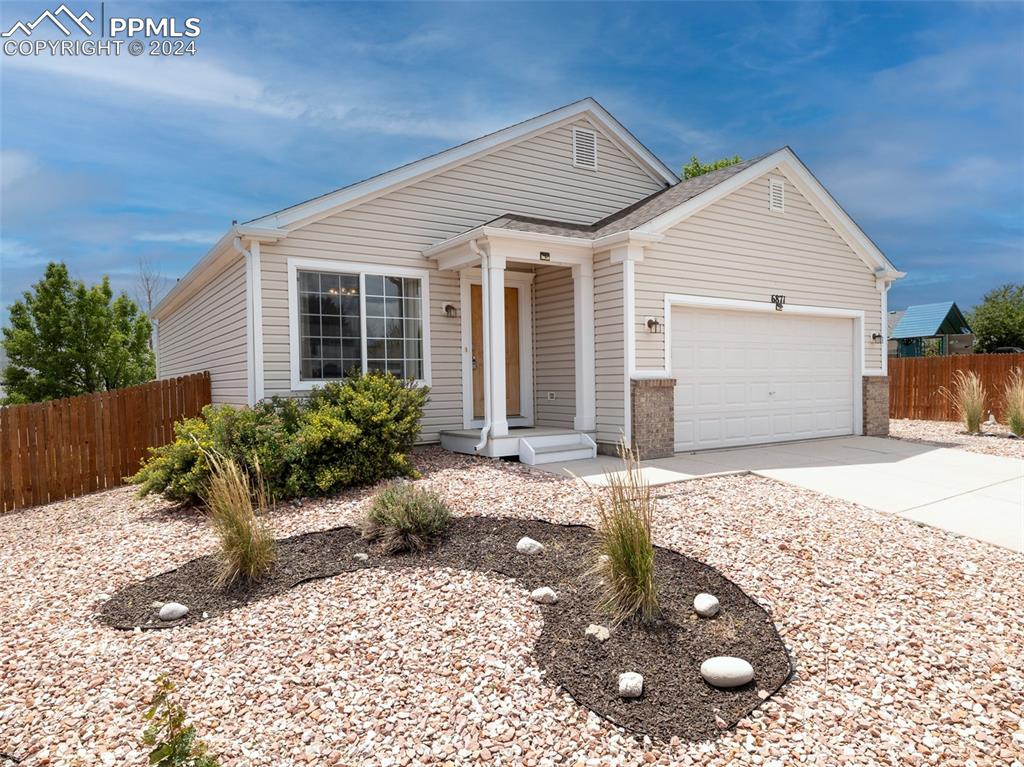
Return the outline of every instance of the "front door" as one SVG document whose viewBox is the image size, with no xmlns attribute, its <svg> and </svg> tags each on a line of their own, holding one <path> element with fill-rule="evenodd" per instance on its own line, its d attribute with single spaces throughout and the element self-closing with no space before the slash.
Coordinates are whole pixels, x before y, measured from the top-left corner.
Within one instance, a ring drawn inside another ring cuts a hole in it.
<svg viewBox="0 0 1024 767">
<path fill-rule="evenodd" d="M 522 408 L 520 362 L 519 287 L 505 287 L 505 359 L 506 407 L 508 418 L 522 416 Z M 471 308 L 471 338 L 473 401 L 473 417 L 481 420 L 484 416 L 484 347 L 482 291 L 480 284 L 472 284 L 470 288 Z"/>
</svg>

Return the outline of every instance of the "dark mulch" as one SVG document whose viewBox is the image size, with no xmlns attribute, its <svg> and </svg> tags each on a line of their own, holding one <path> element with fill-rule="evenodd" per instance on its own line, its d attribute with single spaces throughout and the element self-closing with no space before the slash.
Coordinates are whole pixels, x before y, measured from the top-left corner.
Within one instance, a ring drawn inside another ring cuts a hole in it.
<svg viewBox="0 0 1024 767">
<path fill-rule="evenodd" d="M 769 615 L 736 585 L 710 567 L 669 549 L 657 548 L 656 559 L 665 620 L 653 629 L 626 624 L 613 629 L 611 638 L 602 645 L 584 636 L 588 623 L 609 624 L 596 610 L 592 579 L 585 575 L 594 545 L 593 529 L 582 526 L 563 526 L 544 522 L 487 517 L 454 519 L 447 535 L 426 552 L 394 556 L 377 555 L 348 527 L 306 534 L 278 541 L 279 561 L 270 577 L 257 586 L 224 592 L 213 586 L 216 564 L 214 557 L 203 557 L 124 589 L 103 605 L 99 620 L 118 629 L 160 629 L 201 623 L 204 611 L 211 618 L 242 605 L 287 591 L 300 583 L 369 567 L 392 569 L 430 566 L 489 572 L 515 579 L 527 590 L 550 585 L 559 595 L 558 604 L 541 607 L 545 623 L 535 647 L 536 660 L 548 679 L 564 688 L 575 700 L 615 724 L 662 741 L 675 736 L 688 741 L 714 739 L 720 732 L 716 715 L 730 728 L 762 702 L 758 690 L 773 694 L 789 679 L 792 663 Z M 733 655 L 747 659 L 755 668 L 754 682 L 731 691 L 708 686 L 698 673 L 701 662 L 712 655 Z M 626 670 L 642 673 L 646 687 L 641 699 L 624 701 L 617 694 L 617 676 Z M 701 619 L 692 612 L 692 598 L 701 591 L 717 595 L 723 608 L 714 619 Z M 191 609 L 184 619 L 168 624 L 158 620 L 152 602 L 178 601 Z M 525 534 L 546 545 L 541 556 L 526 556 L 516 553 L 515 544 Z M 352 559 L 356 551 L 371 555 L 366 563 Z"/>
</svg>

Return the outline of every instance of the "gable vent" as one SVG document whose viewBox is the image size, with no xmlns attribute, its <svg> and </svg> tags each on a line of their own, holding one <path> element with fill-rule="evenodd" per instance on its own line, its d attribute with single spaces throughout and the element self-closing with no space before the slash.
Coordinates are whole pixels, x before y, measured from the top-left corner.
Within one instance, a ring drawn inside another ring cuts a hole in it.
<svg viewBox="0 0 1024 767">
<path fill-rule="evenodd" d="M 578 128 L 573 128 L 573 166 L 591 169 L 597 169 L 597 137 L 594 131 Z"/>
<path fill-rule="evenodd" d="M 785 185 L 782 179 L 773 178 L 769 180 L 769 208 L 771 212 L 784 212 L 785 194 Z"/>
</svg>

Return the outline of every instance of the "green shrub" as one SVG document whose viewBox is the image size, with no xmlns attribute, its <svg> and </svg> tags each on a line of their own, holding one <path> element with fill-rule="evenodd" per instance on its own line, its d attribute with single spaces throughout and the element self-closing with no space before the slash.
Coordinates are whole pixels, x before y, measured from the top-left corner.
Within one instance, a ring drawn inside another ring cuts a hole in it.
<svg viewBox="0 0 1024 767">
<path fill-rule="evenodd" d="M 1018 437 L 1024 437 L 1024 370 L 1015 367 L 1004 386 L 1005 411 L 1007 423 L 1011 432 Z"/>
<path fill-rule="evenodd" d="M 616 624 L 634 617 L 644 623 L 651 623 L 661 615 L 655 578 L 655 554 L 651 536 L 654 501 L 650 487 L 642 475 L 638 460 L 632 451 L 624 447 L 620 449 L 624 462 L 624 471 L 607 473 L 607 495 L 598 494 L 597 560 L 591 571 L 600 578 L 599 608 L 611 615 Z"/>
<path fill-rule="evenodd" d="M 194 726 L 186 724 L 184 709 L 170 699 L 175 687 L 164 675 L 157 680 L 158 687 L 143 717 L 149 723 L 142 737 L 143 743 L 150 748 L 148 764 L 158 767 L 219 767 L 217 760 L 207 755 L 208 749 L 205 744 L 197 740 Z"/>
<path fill-rule="evenodd" d="M 362 534 L 364 539 L 374 542 L 381 551 L 388 553 L 396 553 L 423 549 L 447 528 L 450 520 L 450 511 L 436 494 L 420 489 L 408 483 L 390 485 L 377 493 L 362 523 Z"/>
<path fill-rule="evenodd" d="M 237 408 L 226 405 L 205 407 L 200 418 L 185 419 L 175 425 L 175 442 L 151 450 L 151 457 L 130 480 L 140 486 L 140 495 L 157 492 L 174 501 L 196 503 L 207 494 L 210 478 L 209 453 L 215 453 L 237 462 L 247 472 L 259 465 L 269 481 L 272 495 L 280 495 L 285 488 L 278 486 L 284 467 L 284 455 L 281 447 L 288 442 L 284 422 L 275 403 L 262 403 L 253 408 Z"/>
<path fill-rule="evenodd" d="M 268 573 L 276 559 L 274 539 L 266 522 L 267 496 L 258 465 L 251 479 L 234 460 L 213 455 L 207 457 L 211 466 L 211 476 L 206 502 L 212 523 L 221 544 L 218 585 L 229 586 L 237 582 L 250 583 L 260 579 Z"/>
<path fill-rule="evenodd" d="M 412 386 L 390 375 L 372 374 L 352 377 L 314 390 L 306 399 L 273 398 L 250 409 L 208 405 L 201 418 L 186 419 L 175 426 L 175 442 L 157 449 L 130 481 L 140 485 L 140 495 L 157 492 L 177 502 L 197 502 L 206 495 L 211 477 L 207 454 L 213 452 L 235 461 L 244 472 L 251 474 L 258 464 L 271 498 L 326 495 L 352 485 L 372 483 L 387 478 L 416 475 L 408 455 L 419 435 L 422 413 L 428 390 Z"/>
</svg>

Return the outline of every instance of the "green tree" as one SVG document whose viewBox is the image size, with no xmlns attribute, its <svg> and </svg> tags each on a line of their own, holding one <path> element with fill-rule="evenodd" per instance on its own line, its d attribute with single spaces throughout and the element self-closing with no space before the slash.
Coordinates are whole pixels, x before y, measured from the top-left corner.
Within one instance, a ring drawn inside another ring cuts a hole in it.
<svg viewBox="0 0 1024 767">
<path fill-rule="evenodd" d="M 124 293 L 114 296 L 107 277 L 89 288 L 82 282 L 71 279 L 64 263 L 49 263 L 43 278 L 10 307 L 9 326 L 2 328 L 2 343 L 8 355 L 8 365 L 0 374 L 9 404 L 36 402 L 134 385 L 153 379 L 155 372 L 154 356 L 147 345 L 151 330 L 150 321 Z"/>
<path fill-rule="evenodd" d="M 982 302 L 973 308 L 967 318 L 976 337 L 975 349 L 980 352 L 991 352 L 1000 347 L 1012 346 L 1024 348 L 1024 284 L 1008 283 L 990 291 L 984 296 Z"/>
<path fill-rule="evenodd" d="M 690 161 L 682 167 L 682 172 L 685 179 L 689 179 L 726 167 L 742 162 L 742 158 L 738 155 L 734 155 L 732 158 L 726 157 L 707 164 L 701 163 L 696 155 L 692 155 Z"/>
</svg>

